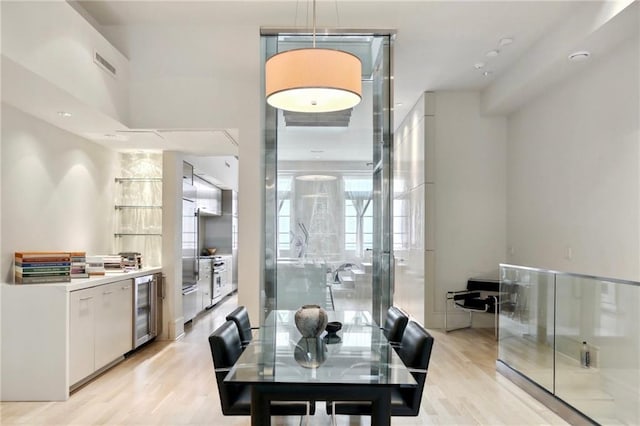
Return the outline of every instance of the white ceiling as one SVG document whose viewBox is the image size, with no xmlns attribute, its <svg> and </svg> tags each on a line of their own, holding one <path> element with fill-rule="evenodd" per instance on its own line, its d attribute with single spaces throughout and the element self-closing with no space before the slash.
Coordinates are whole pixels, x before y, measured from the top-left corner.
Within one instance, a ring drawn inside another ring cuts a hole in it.
<svg viewBox="0 0 640 426">
<path fill-rule="evenodd" d="M 544 34 L 553 26 L 557 25 L 582 3 L 577 1 L 417 1 L 317 0 L 318 26 L 363 29 L 392 29 L 398 31 L 394 47 L 394 93 L 396 105 L 395 122 L 399 122 L 424 90 L 453 90 L 482 89 L 497 78 Z M 306 27 L 307 0 L 216 1 L 100 1 L 92 0 L 79 2 L 100 25 L 171 24 L 204 24 L 211 25 L 236 23 L 240 26 L 279 27 Z M 485 53 L 496 48 L 502 37 L 512 37 L 516 41 L 495 58 L 486 58 Z M 478 61 L 486 62 L 492 76 L 485 77 L 473 66 Z"/>
<path fill-rule="evenodd" d="M 634 24 L 637 33 L 637 13 L 623 25 L 611 25 L 601 31 L 609 21 L 623 21 L 612 18 L 631 1 L 486 1 L 419 1 L 317 0 L 319 28 L 388 29 L 397 32 L 393 48 L 394 69 L 394 123 L 398 126 L 423 91 L 482 90 L 485 111 L 507 113 L 557 80 L 580 68 L 567 66 L 566 56 L 573 48 L 594 48 L 597 53 L 605 53 L 608 45 L 624 36 Z M 144 58 L 131 57 L 128 27 L 153 25 L 157 32 L 172 27 L 170 34 L 181 34 L 180 29 L 188 26 L 238 28 L 253 34 L 259 27 L 308 28 L 307 0 L 163 1 L 90 0 L 71 3 L 113 44 L 137 66 L 140 76 L 149 71 Z M 88 112 L 66 121 L 51 113 L 72 100 L 27 73 L 16 64 L 10 64 L 3 55 L 3 100 L 57 126 L 116 149 L 162 149 L 181 150 L 193 155 L 238 155 L 239 132 L 233 124 L 220 123 L 223 128 L 131 129 L 106 116 Z M 317 138 L 305 137 L 297 145 L 291 144 L 288 151 L 291 158 L 301 158 L 304 152 L 316 151 Z M 239 79 L 259 74 L 253 65 L 235 59 L 225 63 Z M 222 57 L 232 57 L 234 50 L 243 49 L 242 43 L 256 42 L 250 36 L 241 41 L 231 38 L 223 42 L 228 46 Z M 511 37 L 515 42 L 502 48 L 498 57 L 488 58 L 485 53 L 496 48 L 502 37 Z M 305 159 L 325 161 L 334 159 L 331 153 L 315 153 Z M 24 89 L 42 86 L 38 93 L 48 95 L 28 98 Z M 184 55 L 198 55 L 197 45 L 178 51 Z M 183 66 L 183 59 L 168 62 L 174 67 Z M 476 62 L 487 63 L 481 71 L 474 68 Z M 358 152 L 355 148 L 349 159 L 356 160 Z M 192 60 L 196 64 L 206 59 L 196 57 Z M 290 130 L 293 136 L 306 130 Z M 483 76 L 483 70 L 491 71 L 490 76 Z"/>
</svg>

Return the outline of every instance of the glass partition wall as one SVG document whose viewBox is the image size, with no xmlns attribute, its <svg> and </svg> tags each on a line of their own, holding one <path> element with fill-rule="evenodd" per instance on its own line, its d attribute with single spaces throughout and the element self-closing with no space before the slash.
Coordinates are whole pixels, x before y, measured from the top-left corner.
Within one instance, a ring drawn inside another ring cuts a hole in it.
<svg viewBox="0 0 640 426">
<path fill-rule="evenodd" d="M 364 34 L 360 32 L 325 33 L 316 36 L 316 47 L 344 50 L 355 55 L 362 61 L 362 101 L 353 108 L 342 111 L 318 114 L 289 112 L 275 109 L 265 102 L 265 169 L 266 175 L 265 198 L 265 274 L 263 298 L 264 315 L 274 309 L 296 309 L 305 304 L 318 304 L 328 310 L 345 310 L 354 309 L 371 311 L 377 322 L 390 304 L 392 291 L 391 272 L 390 178 L 391 172 L 391 34 Z M 262 37 L 264 61 L 277 52 L 312 46 L 312 38 L 309 34 L 263 30 Z"/>
<path fill-rule="evenodd" d="M 535 269 L 501 264 L 501 291 L 504 295 L 500 313 L 498 361 L 519 373 L 599 424 L 640 424 L 640 283 Z"/>
</svg>

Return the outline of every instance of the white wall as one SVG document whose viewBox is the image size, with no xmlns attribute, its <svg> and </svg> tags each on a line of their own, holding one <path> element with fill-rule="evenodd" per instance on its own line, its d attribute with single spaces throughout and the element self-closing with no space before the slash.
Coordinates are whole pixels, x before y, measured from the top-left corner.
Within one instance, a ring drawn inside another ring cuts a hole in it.
<svg viewBox="0 0 640 426">
<path fill-rule="evenodd" d="M 635 280 L 640 279 L 640 264 L 639 105 L 639 51 L 637 38 L 623 44 L 606 56 L 575 65 L 585 68 L 509 117 L 507 158 L 508 176 L 508 211 L 507 230 L 510 255 L 509 262 L 522 265 Z"/>
<path fill-rule="evenodd" d="M 114 184 L 118 163 L 116 153 L 89 141 L 61 130 L 3 103 L 2 108 L 2 179 L 2 211 L 0 281 L 12 282 L 12 264 L 15 251 L 28 250 L 62 250 L 85 251 L 89 253 L 110 253 L 113 248 L 113 226 Z"/>
<path fill-rule="evenodd" d="M 197 156 L 185 155 L 183 160 L 188 162 L 194 166 L 194 173 L 201 176 L 212 183 L 219 186 L 223 189 L 230 189 L 236 191 L 238 190 L 238 159 L 233 156 Z"/>
<path fill-rule="evenodd" d="M 129 67 L 127 59 L 116 49 L 75 10 L 65 1 L 18 1 L 16 2 L 2 2 L 2 55 L 7 57 L 67 92 L 77 99 L 114 119 L 126 124 L 128 120 L 128 91 Z M 116 75 L 107 72 L 94 62 L 94 52 L 98 53 L 116 69 Z"/>
<path fill-rule="evenodd" d="M 260 72 L 261 56 L 259 30 L 258 26 L 193 25 L 175 26 L 147 24 L 124 27 L 105 27 L 104 29 L 130 57 L 130 125 L 137 128 L 239 128 L 239 244 L 238 266 L 239 276 L 239 303 L 247 306 L 255 323 L 259 317 L 259 289 L 262 278 L 263 246 L 262 204 L 264 179 L 261 123 L 263 98 L 260 87 Z M 237 44 L 246 47 L 240 50 L 236 49 Z"/>
<path fill-rule="evenodd" d="M 506 176 L 505 161 L 506 139 L 506 119 L 502 117 L 489 117 L 480 115 L 480 95 L 476 92 L 437 92 L 426 96 L 431 98 L 417 117 L 411 116 L 397 131 L 397 137 L 409 140 L 410 147 L 394 151 L 394 155 L 405 156 L 394 160 L 402 169 L 400 173 L 403 191 L 409 192 L 415 219 L 424 218 L 424 228 L 417 230 L 423 233 L 422 244 L 416 242 L 406 254 L 409 268 L 413 268 L 412 262 L 423 265 L 423 289 L 413 288 L 421 282 L 410 274 L 412 284 L 404 288 L 402 281 L 396 282 L 396 301 L 407 306 L 415 305 L 416 294 L 424 293 L 424 322 L 427 327 L 442 327 L 446 291 L 463 289 L 470 277 L 497 276 L 498 264 L 506 259 Z M 492 317 L 476 322 L 488 326 L 492 324 Z M 466 319 L 453 317 L 452 326 Z M 415 307 L 411 313 L 420 317 L 419 307 Z M 421 250 L 423 258 L 416 258 L 416 250 Z M 405 164 L 418 161 L 412 167 Z M 419 170 L 404 171 L 407 167 Z M 411 129 L 405 133 L 404 125 Z"/>
</svg>

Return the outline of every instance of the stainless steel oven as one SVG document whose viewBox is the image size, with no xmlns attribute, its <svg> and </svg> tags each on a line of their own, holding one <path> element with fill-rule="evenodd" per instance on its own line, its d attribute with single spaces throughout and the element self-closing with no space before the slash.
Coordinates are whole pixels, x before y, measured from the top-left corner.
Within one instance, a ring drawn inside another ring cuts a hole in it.
<svg viewBox="0 0 640 426">
<path fill-rule="evenodd" d="M 213 261 L 213 303 L 215 303 L 222 298 L 223 293 L 223 289 L 226 285 L 226 263 L 222 257 L 216 256 Z"/>
</svg>

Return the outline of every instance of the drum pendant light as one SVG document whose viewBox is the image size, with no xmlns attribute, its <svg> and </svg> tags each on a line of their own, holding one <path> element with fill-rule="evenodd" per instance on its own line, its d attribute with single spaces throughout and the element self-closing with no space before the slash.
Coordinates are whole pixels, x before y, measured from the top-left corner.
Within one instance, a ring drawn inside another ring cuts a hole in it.
<svg viewBox="0 0 640 426">
<path fill-rule="evenodd" d="M 361 81 L 361 63 L 358 57 L 350 53 L 338 50 L 320 48 L 316 48 L 316 1 L 313 0 L 313 47 L 286 51 L 274 55 L 266 61 L 265 68 L 266 97 L 269 105 L 286 111 L 316 113 L 338 111 L 354 107 L 360 102 L 362 90 Z"/>
</svg>

